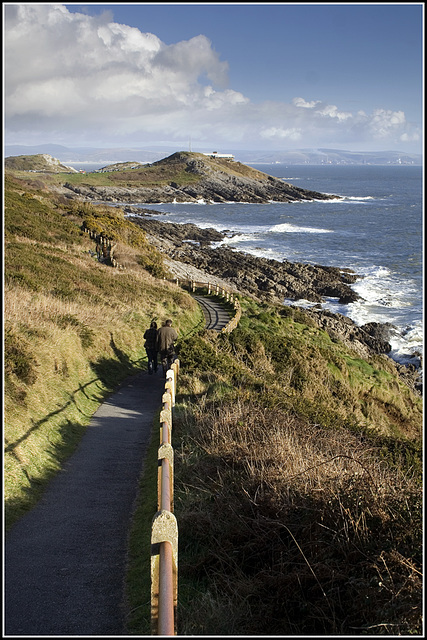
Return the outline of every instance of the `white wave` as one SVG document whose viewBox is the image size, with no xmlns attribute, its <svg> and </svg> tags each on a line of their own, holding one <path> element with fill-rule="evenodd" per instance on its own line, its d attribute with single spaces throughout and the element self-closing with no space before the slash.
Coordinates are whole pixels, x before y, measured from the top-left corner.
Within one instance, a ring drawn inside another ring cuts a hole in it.
<svg viewBox="0 0 427 640">
<path fill-rule="evenodd" d="M 255 247 L 253 248 L 249 247 L 245 247 L 244 252 L 255 257 L 263 258 L 267 258 L 267 259 L 279 261 L 279 262 L 283 260 L 283 253 L 279 252 L 272 249 L 259 248 Z"/>
<path fill-rule="evenodd" d="M 315 228 L 311 227 L 302 227 L 290 224 L 291 223 L 284 223 L 275 225 L 269 229 L 270 232 L 277 233 L 284 233 L 282 232 L 291 233 L 333 233 L 333 231 L 328 229 Z"/>
<path fill-rule="evenodd" d="M 359 275 L 364 276 L 351 286 L 355 292 L 359 294 L 366 304 L 379 308 L 398 309 L 412 306 L 413 302 L 413 295 L 417 290 L 414 282 L 411 279 L 403 280 L 386 267 L 377 265 L 365 269 L 359 268 Z"/>
<path fill-rule="evenodd" d="M 214 248 L 218 246 L 224 246 L 236 244 L 244 242 L 252 242 L 254 238 L 250 235 L 242 233 L 237 233 L 237 234 L 230 236 L 225 237 L 224 239 L 216 243 L 212 243 L 212 247 Z"/>
<path fill-rule="evenodd" d="M 294 205 L 299 204 L 301 205 L 313 203 L 326 204 L 337 203 L 341 203 L 345 201 L 343 196 L 338 196 L 333 198 L 327 199 L 321 199 L 299 200 L 295 200 L 288 203 L 286 204 L 290 204 Z M 335 194 L 324 194 L 327 195 L 337 195 Z"/>
<path fill-rule="evenodd" d="M 356 201 L 357 202 L 369 200 L 374 200 L 375 198 L 371 196 L 343 196 L 344 200 Z"/>
<path fill-rule="evenodd" d="M 417 321 L 413 326 L 407 327 L 402 331 L 395 331 L 390 337 L 389 341 L 392 348 L 390 355 L 394 360 L 402 364 L 413 364 L 417 367 L 422 366 L 423 348 L 424 334 L 422 321 Z"/>
</svg>

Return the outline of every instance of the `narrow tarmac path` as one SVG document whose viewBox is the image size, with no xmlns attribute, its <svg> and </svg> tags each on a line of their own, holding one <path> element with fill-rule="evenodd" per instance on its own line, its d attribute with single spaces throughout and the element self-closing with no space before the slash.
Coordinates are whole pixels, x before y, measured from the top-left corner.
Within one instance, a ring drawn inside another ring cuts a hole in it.
<svg viewBox="0 0 427 640">
<path fill-rule="evenodd" d="M 219 331 L 227 325 L 231 317 L 229 312 L 218 302 L 212 299 L 202 296 L 194 296 L 195 300 L 199 303 L 203 311 L 205 317 L 206 327 L 204 328 Z"/>
<path fill-rule="evenodd" d="M 11 528 L 4 542 L 4 629 L 6 636 L 57 636 L 126 635 L 126 608 L 124 598 L 127 544 L 135 499 L 156 411 L 160 409 L 164 383 L 160 368 L 152 377 L 144 371 L 127 381 L 99 407 L 77 449 L 48 487 L 40 502 Z"/>
</svg>

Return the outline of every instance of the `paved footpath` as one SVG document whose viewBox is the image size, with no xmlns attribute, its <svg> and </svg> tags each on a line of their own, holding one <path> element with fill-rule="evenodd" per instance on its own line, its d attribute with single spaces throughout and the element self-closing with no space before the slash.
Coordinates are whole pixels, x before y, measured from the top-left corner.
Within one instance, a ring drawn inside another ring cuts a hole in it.
<svg viewBox="0 0 427 640">
<path fill-rule="evenodd" d="M 156 411 L 160 409 L 164 383 L 160 369 L 152 377 L 144 372 L 129 380 L 97 410 L 76 451 L 49 485 L 41 501 L 12 527 L 4 542 L 4 631 L 7 636 L 115 636 L 126 635 L 125 622 L 124 584 L 126 565 L 127 542 L 135 499 Z"/>
<path fill-rule="evenodd" d="M 221 303 L 216 300 L 202 296 L 194 296 L 201 307 L 205 318 L 205 327 L 208 329 L 220 332 L 230 321 L 230 314 Z"/>
</svg>

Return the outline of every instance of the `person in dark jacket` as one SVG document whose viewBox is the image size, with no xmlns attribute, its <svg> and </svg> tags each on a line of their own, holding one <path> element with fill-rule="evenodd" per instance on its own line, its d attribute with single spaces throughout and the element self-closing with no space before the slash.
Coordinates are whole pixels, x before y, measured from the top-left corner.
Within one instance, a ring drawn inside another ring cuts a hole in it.
<svg viewBox="0 0 427 640">
<path fill-rule="evenodd" d="M 145 342 L 144 346 L 146 350 L 148 362 L 148 372 L 151 376 L 155 371 L 156 373 L 158 367 L 157 348 L 157 323 L 153 320 L 150 325 L 150 328 L 145 331 L 144 336 Z"/>
<path fill-rule="evenodd" d="M 178 337 L 176 330 L 172 326 L 172 321 L 167 319 L 163 326 L 157 331 L 157 349 L 160 354 L 163 370 L 163 372 L 166 376 L 166 373 L 175 359 L 175 351 L 174 344 Z"/>
</svg>

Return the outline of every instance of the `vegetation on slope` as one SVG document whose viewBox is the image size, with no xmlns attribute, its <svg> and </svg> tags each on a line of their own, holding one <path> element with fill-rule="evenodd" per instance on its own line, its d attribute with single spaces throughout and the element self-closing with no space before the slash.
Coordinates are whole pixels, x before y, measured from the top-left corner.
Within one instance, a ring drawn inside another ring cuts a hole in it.
<svg viewBox="0 0 427 640">
<path fill-rule="evenodd" d="M 5 414 L 5 512 L 7 528 L 39 498 L 48 481 L 75 447 L 92 415 L 104 398 L 121 380 L 145 367 L 144 332 L 153 318 L 159 321 L 171 316 L 179 330 L 185 333 L 200 320 L 201 313 L 190 296 L 164 280 L 153 276 L 150 271 L 163 275 L 162 258 L 146 241 L 142 231 L 125 220 L 120 210 L 75 205 L 48 197 L 43 190 L 35 191 L 20 181 L 7 177 L 5 185 L 5 258 L 4 262 Z M 115 269 L 97 261 L 94 242 L 82 230 L 83 221 L 121 242 L 127 269 Z"/>
<path fill-rule="evenodd" d="M 212 158 L 200 153 L 186 152 L 178 152 L 166 158 L 151 164 L 131 163 L 117 163 L 103 169 L 113 169 L 103 172 L 93 172 L 86 174 L 77 173 L 67 175 L 66 181 L 71 185 L 126 187 L 162 187 L 173 183 L 182 187 L 192 184 L 197 184 L 207 172 L 219 172 L 224 171 L 229 175 L 241 178 L 249 178 L 261 181 L 268 181 L 268 175 L 244 164 L 221 158 Z M 25 177 L 22 172 L 31 170 L 36 171 L 57 171 L 54 167 L 50 169 L 48 164 L 43 160 L 43 156 L 21 156 L 6 159 L 10 169 L 21 172 L 20 177 Z M 51 181 L 57 184 L 64 182 L 64 176 L 52 176 Z"/>
<path fill-rule="evenodd" d="M 175 507 L 180 533 L 180 634 L 187 635 L 345 635 L 421 633 L 422 617 L 421 400 L 401 384 L 386 357 L 363 361 L 341 344 L 332 342 L 326 334 L 312 328 L 304 313 L 288 309 L 270 308 L 242 300 L 244 322 L 229 336 L 214 336 L 208 333 L 182 346 L 179 406 L 174 428 L 176 452 Z"/>
<path fill-rule="evenodd" d="M 179 528 L 179 635 L 400 635 L 421 633 L 421 399 L 402 383 L 392 362 L 383 355 L 364 360 L 315 326 L 304 312 L 285 307 L 273 307 L 242 299 L 243 320 L 230 336 L 206 332 L 181 340 L 179 357 L 182 363 L 174 422 L 175 511 Z M 151 319 L 172 316 L 182 335 L 191 332 L 202 316 L 191 297 L 165 280 L 161 257 L 145 240 L 144 234 L 117 209 L 70 202 L 47 193 L 42 182 L 7 177 L 5 188 L 5 498 L 7 527 L 36 502 L 49 480 L 76 445 L 96 408 L 116 384 L 145 365 L 142 334 Z M 130 542 L 128 591 L 130 634 L 150 635 L 149 578 L 151 519 L 156 509 L 155 467 L 158 433 L 156 428 Z M 95 260 L 94 244 L 82 227 L 101 232 L 119 244 L 127 269 L 114 269 Z"/>
<path fill-rule="evenodd" d="M 63 164 L 58 160 L 47 154 L 38 154 L 30 156 L 26 155 L 16 156 L 12 156 L 5 158 L 5 165 L 7 169 L 15 171 L 33 171 L 55 173 L 66 173 L 75 172 L 76 170 Z"/>
<path fill-rule="evenodd" d="M 179 577 L 178 634 L 183 635 L 383 635 L 420 633 L 422 622 L 421 546 L 422 542 L 421 431 L 422 402 L 401 381 L 392 362 L 386 356 L 363 360 L 354 352 L 315 327 L 303 311 L 284 307 L 274 307 L 242 299 L 242 321 L 231 335 L 219 335 L 207 331 L 180 343 L 181 368 L 173 431 L 175 455 L 175 511 L 179 528 Z M 144 484 L 144 498 L 135 515 L 135 526 L 131 538 L 130 563 L 142 576 L 149 573 L 149 532 L 145 525 L 147 488 Z M 149 635 L 149 603 L 129 588 L 132 613 L 129 633 Z"/>
</svg>

